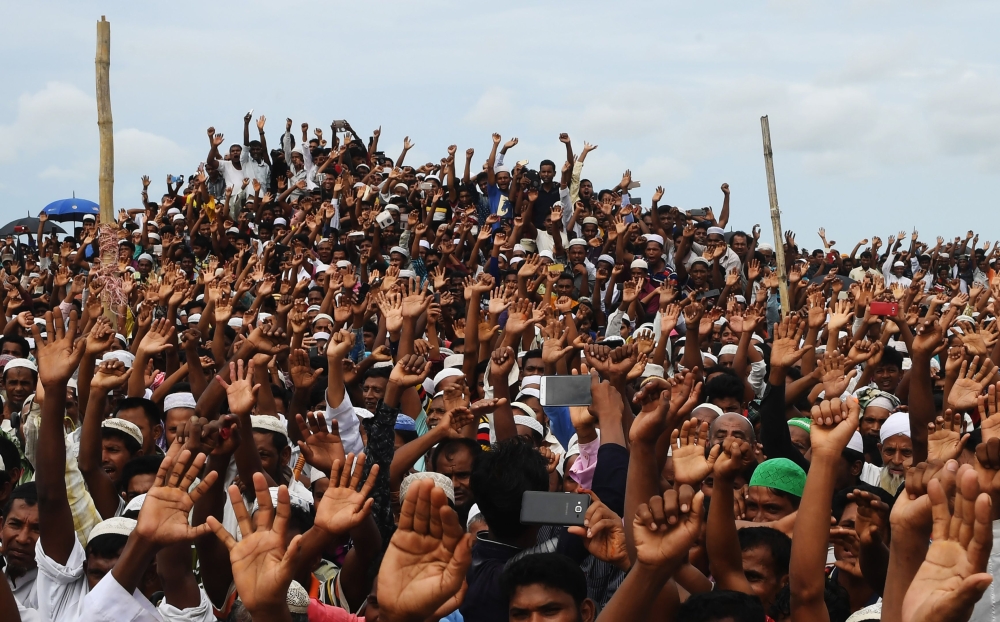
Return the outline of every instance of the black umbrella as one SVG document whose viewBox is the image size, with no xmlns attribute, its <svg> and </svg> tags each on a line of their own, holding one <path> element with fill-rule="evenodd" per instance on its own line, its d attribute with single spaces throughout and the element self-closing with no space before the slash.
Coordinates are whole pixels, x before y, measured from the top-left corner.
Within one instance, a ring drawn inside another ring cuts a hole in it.
<svg viewBox="0 0 1000 622">
<path fill-rule="evenodd" d="M 9 222 L 0 229 L 0 236 L 24 234 L 26 233 L 37 234 L 40 222 L 39 218 L 31 217 L 25 217 Z M 45 222 L 44 233 L 48 234 L 57 233 L 66 233 L 62 228 L 51 220 Z"/>
</svg>

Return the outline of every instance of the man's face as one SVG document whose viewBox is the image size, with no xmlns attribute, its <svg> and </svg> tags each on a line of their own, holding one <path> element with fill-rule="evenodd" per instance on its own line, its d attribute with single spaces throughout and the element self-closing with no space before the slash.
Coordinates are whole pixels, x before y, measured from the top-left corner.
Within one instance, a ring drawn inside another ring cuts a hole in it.
<svg viewBox="0 0 1000 622">
<path fill-rule="evenodd" d="M 233 144 L 229 149 L 230 160 L 234 162 L 239 162 L 242 151 L 242 148 L 238 145 Z"/>
<path fill-rule="evenodd" d="M 546 164 L 539 167 L 539 177 L 542 183 L 547 185 L 551 183 L 554 178 L 555 174 L 555 169 L 554 165 Z"/>
<path fill-rule="evenodd" d="M 860 258 L 860 262 L 861 266 L 864 270 L 868 270 L 871 266 L 871 257 L 863 254 Z"/>
<path fill-rule="evenodd" d="M 893 364 L 885 364 L 877 367 L 873 375 L 873 380 L 881 391 L 890 393 L 894 393 L 901 379 L 901 369 Z"/>
<path fill-rule="evenodd" d="M 890 415 L 890 413 L 887 409 L 875 406 L 869 406 L 864 411 L 860 423 L 860 433 L 864 436 L 869 436 L 878 439 L 881 426 Z"/>
<path fill-rule="evenodd" d="M 374 413 L 376 411 L 379 401 L 383 399 L 388 382 L 388 378 L 374 377 L 365 378 L 362 388 L 362 394 L 365 408 Z"/>
<path fill-rule="evenodd" d="M 463 508 L 470 505 L 473 501 L 473 496 L 470 489 L 470 481 L 473 462 L 473 454 L 465 447 L 461 447 L 449 454 L 442 452 L 434 466 L 436 471 L 450 477 L 454 485 L 455 505 Z"/>
<path fill-rule="evenodd" d="M 188 408 L 182 408 L 174 408 L 166 412 L 164 416 L 165 422 L 165 427 L 164 431 L 166 444 L 169 447 L 173 442 L 176 437 L 178 428 L 181 424 L 190 420 L 191 416 L 195 413 L 194 409 Z M 144 439 L 146 438 L 144 433 Z"/>
<path fill-rule="evenodd" d="M 574 280 L 569 278 L 560 278 L 556 283 L 553 289 L 557 296 L 566 296 L 568 297 L 572 295 L 574 284 Z"/>
<path fill-rule="evenodd" d="M 731 397 L 721 397 L 717 398 L 713 398 L 711 402 L 722 409 L 724 413 L 740 413 L 742 410 L 742 404 L 737 398 Z M 745 421 L 747 426 L 749 423 L 746 419 L 740 416 L 743 422 L 736 421 L 742 426 Z"/>
<path fill-rule="evenodd" d="M 742 551 L 742 563 L 744 573 L 754 593 L 762 602 L 766 610 L 774 600 L 777 594 L 788 582 L 788 575 L 776 576 L 773 557 L 769 548 L 764 546 L 758 546 L 747 550 Z"/>
<path fill-rule="evenodd" d="M 730 247 L 735 253 L 741 257 L 743 257 L 748 250 L 748 246 L 746 237 L 741 235 L 732 235 L 730 242 Z"/>
<path fill-rule="evenodd" d="M 708 268 L 704 263 L 698 262 L 693 264 L 689 271 L 689 275 L 694 286 L 699 287 L 703 285 L 707 282 L 709 273 Z"/>
<path fill-rule="evenodd" d="M 131 477 L 126 485 L 125 492 L 125 498 L 126 502 L 130 501 L 140 495 L 147 493 L 153 486 L 155 482 L 156 475 L 151 473 L 145 474 L 138 474 Z"/>
<path fill-rule="evenodd" d="M 748 490 L 748 496 L 746 502 L 746 516 L 749 521 L 759 523 L 779 520 L 794 512 L 795 508 L 788 497 L 777 495 L 772 489 L 762 486 L 751 486 Z"/>
<path fill-rule="evenodd" d="M 120 554 L 110 558 L 106 558 L 88 554 L 85 564 L 85 571 L 90 591 L 93 590 L 100 581 L 112 570 L 120 555 Z"/>
<path fill-rule="evenodd" d="M 28 506 L 23 499 L 15 499 L 12 504 L 11 510 L 4 518 L 0 532 L 0 549 L 6 560 L 7 566 L 6 573 L 14 578 L 21 576 L 36 567 L 35 552 L 35 545 L 39 536 L 38 505 Z"/>
<path fill-rule="evenodd" d="M 739 415 L 728 413 L 717 418 L 713 423 L 711 427 L 712 435 L 712 444 L 722 444 L 728 437 L 734 437 L 745 441 L 749 441 L 753 438 L 752 431 L 749 421 Z M 723 407 L 723 411 L 727 410 Z"/>
<path fill-rule="evenodd" d="M 566 251 L 570 262 L 573 265 L 584 263 L 586 256 L 586 247 L 578 244 L 571 247 Z"/>
<path fill-rule="evenodd" d="M 880 451 L 884 465 L 892 475 L 899 476 L 905 475 L 906 468 L 912 466 L 913 458 L 912 442 L 910 438 L 903 434 L 898 434 L 886 439 L 885 442 L 879 445 Z"/>
<path fill-rule="evenodd" d="M 253 430 L 254 441 L 258 451 L 261 461 L 262 469 L 274 477 L 280 472 L 280 465 L 283 464 L 282 460 L 285 456 L 286 450 L 290 451 L 288 447 L 279 452 L 274 445 L 273 432 Z"/>
<path fill-rule="evenodd" d="M 497 185 L 500 190 L 505 192 L 508 191 L 511 183 L 511 176 L 507 171 L 502 171 L 496 174 L 495 180 Z"/>
<path fill-rule="evenodd" d="M 36 384 L 33 372 L 29 369 L 21 367 L 17 367 L 6 371 L 4 375 L 4 387 L 7 392 L 8 398 L 11 402 L 12 406 L 19 409 L 30 394 L 34 392 Z"/>
<path fill-rule="evenodd" d="M 849 503 L 844 509 L 841 518 L 838 522 L 838 526 L 846 528 L 854 531 L 856 523 L 857 513 L 857 505 L 854 503 Z M 847 549 L 839 542 L 834 542 L 834 553 L 835 559 L 839 561 L 847 559 L 850 560 L 854 558 L 853 553 Z"/>
<path fill-rule="evenodd" d="M 579 195 L 583 199 L 588 200 L 593 197 L 593 185 L 591 181 L 587 180 L 583 180 L 580 185 Z"/>
<path fill-rule="evenodd" d="M 590 240 L 597 236 L 599 229 L 597 225 L 593 224 L 586 224 L 582 226 L 582 231 L 584 239 Z"/>
<path fill-rule="evenodd" d="M 22 351 L 22 346 L 16 343 L 8 341 L 3 344 L 2 349 L 0 349 L 0 355 L 9 355 L 18 358 L 26 358 L 27 353 Z"/>
<path fill-rule="evenodd" d="M 442 395 L 433 399 L 430 403 L 427 410 L 427 424 L 429 428 L 433 429 L 445 414 L 447 412 L 444 406 L 444 399 Z"/>
<path fill-rule="evenodd" d="M 518 587 L 512 595 L 509 604 L 509 620 L 521 622 L 589 622 L 593 620 L 594 614 L 593 604 L 588 599 L 578 608 L 570 593 L 540 584 L 532 584 Z"/>
<path fill-rule="evenodd" d="M 402 254 L 398 252 L 390 253 L 390 259 L 389 263 L 391 267 L 401 268 L 405 262 L 405 258 Z"/>
<path fill-rule="evenodd" d="M 326 264 L 330 264 L 333 260 L 333 245 L 329 242 L 324 241 L 319 244 L 317 250 L 317 255 L 320 261 Z M 341 257 L 343 260 L 345 257 Z"/>
<path fill-rule="evenodd" d="M 102 466 L 106 473 L 112 481 L 117 484 L 122 472 L 124 466 L 132 456 L 126 447 L 124 441 L 118 438 L 109 437 L 102 439 Z"/>
<path fill-rule="evenodd" d="M 647 242 L 647 243 L 644 249 L 643 255 L 646 261 L 651 265 L 656 262 L 659 261 L 662 256 L 662 247 L 659 243 L 655 242 Z"/>
<path fill-rule="evenodd" d="M 144 454 L 149 454 L 156 439 L 162 431 L 162 425 L 158 425 L 154 428 L 150 426 L 150 421 L 142 408 L 131 408 L 120 410 L 117 416 L 136 425 L 141 430 L 143 441 L 143 450 Z M 186 409 L 190 411 L 188 418 L 193 414 L 193 410 Z"/>
<path fill-rule="evenodd" d="M 544 375 L 544 366 L 542 358 L 530 358 L 525 360 L 522 369 L 522 377 L 529 376 L 540 375 Z"/>
</svg>

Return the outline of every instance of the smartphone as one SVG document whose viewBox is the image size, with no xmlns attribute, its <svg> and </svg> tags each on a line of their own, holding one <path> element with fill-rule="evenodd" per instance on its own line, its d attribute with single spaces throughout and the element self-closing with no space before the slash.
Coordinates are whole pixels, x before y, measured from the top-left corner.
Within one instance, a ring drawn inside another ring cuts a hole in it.
<svg viewBox="0 0 1000 622">
<path fill-rule="evenodd" d="M 705 217 L 708 213 L 708 208 L 697 208 L 695 209 L 687 210 L 687 215 L 697 217 Z"/>
<path fill-rule="evenodd" d="M 333 128 L 338 131 L 345 131 L 347 124 L 346 120 L 334 120 L 332 123 Z"/>
<path fill-rule="evenodd" d="M 526 167 L 529 161 L 526 159 L 517 162 L 516 165 L 522 167 Z"/>
<path fill-rule="evenodd" d="M 550 272 L 555 273 L 562 273 L 565 268 L 564 264 L 551 264 L 548 268 Z"/>
<path fill-rule="evenodd" d="M 631 205 L 641 206 L 643 200 L 639 197 L 630 197 L 629 201 Z"/>
<path fill-rule="evenodd" d="M 626 189 L 630 190 L 641 187 L 641 183 L 638 181 L 633 181 L 628 184 L 628 188 Z"/>
<path fill-rule="evenodd" d="M 590 406 L 592 401 L 591 390 L 591 380 L 589 375 L 561 375 L 557 376 L 542 376 L 540 386 L 540 401 L 543 406 Z"/>
<path fill-rule="evenodd" d="M 252 117 L 254 110 L 252 107 L 247 114 L 247 116 Z"/>
<path fill-rule="evenodd" d="M 419 189 L 427 191 L 428 190 L 433 190 L 435 185 L 431 182 L 421 182 L 419 185 Z"/>
<path fill-rule="evenodd" d="M 869 305 L 869 310 L 873 315 L 886 316 L 895 316 L 898 312 L 898 303 L 894 302 L 872 301 Z"/>
<path fill-rule="evenodd" d="M 718 289 L 712 289 L 697 295 L 696 300 L 702 300 L 708 298 L 714 298 L 718 297 L 722 292 Z"/>
<path fill-rule="evenodd" d="M 522 498 L 522 504 L 520 518 L 521 524 L 575 526 L 583 526 L 586 513 L 591 501 L 589 495 L 574 493 L 524 491 Z"/>
<path fill-rule="evenodd" d="M 362 231 L 353 231 L 349 233 L 347 237 L 350 239 L 364 239 L 366 234 Z"/>
<path fill-rule="evenodd" d="M 385 229 L 392 225 L 394 221 L 393 216 L 387 211 L 382 211 L 375 217 L 376 221 L 382 229 Z"/>
</svg>

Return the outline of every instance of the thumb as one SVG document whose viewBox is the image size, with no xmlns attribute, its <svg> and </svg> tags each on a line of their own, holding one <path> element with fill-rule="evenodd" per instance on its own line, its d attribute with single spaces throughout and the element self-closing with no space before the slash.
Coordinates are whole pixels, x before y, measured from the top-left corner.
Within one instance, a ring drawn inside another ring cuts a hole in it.
<svg viewBox="0 0 1000 622">
<path fill-rule="evenodd" d="M 796 351 L 792 355 L 793 361 L 797 361 L 801 359 L 807 352 L 813 348 L 812 344 L 802 347 Z"/>
</svg>

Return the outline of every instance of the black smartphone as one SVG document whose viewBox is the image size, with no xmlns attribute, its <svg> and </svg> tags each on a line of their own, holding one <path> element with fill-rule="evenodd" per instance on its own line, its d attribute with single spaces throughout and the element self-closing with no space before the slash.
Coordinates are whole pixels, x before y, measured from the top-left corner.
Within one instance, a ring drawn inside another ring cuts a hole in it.
<svg viewBox="0 0 1000 622">
<path fill-rule="evenodd" d="M 520 519 L 521 524 L 576 526 L 583 526 L 586 513 L 591 502 L 589 495 L 572 493 L 525 491 L 523 495 Z"/>
<path fill-rule="evenodd" d="M 592 402 L 590 374 L 574 376 L 570 375 L 542 376 L 540 386 L 540 401 L 542 406 L 589 406 Z"/>
<path fill-rule="evenodd" d="M 370 285 L 368 283 L 364 283 L 359 289 L 357 293 L 357 300 L 358 304 L 364 302 L 367 295 L 370 289 Z"/>
<path fill-rule="evenodd" d="M 712 289 L 697 295 L 696 297 L 698 301 L 708 298 L 714 298 L 718 297 L 722 292 L 718 289 Z"/>
<path fill-rule="evenodd" d="M 688 216 L 703 217 L 708 214 L 708 208 L 698 208 L 692 209 L 686 212 Z"/>
<path fill-rule="evenodd" d="M 630 201 L 629 199 L 630 204 L 635 205 L 640 205 L 641 207 L 642 201 L 643 200 L 639 197 L 630 197 Z"/>
</svg>

